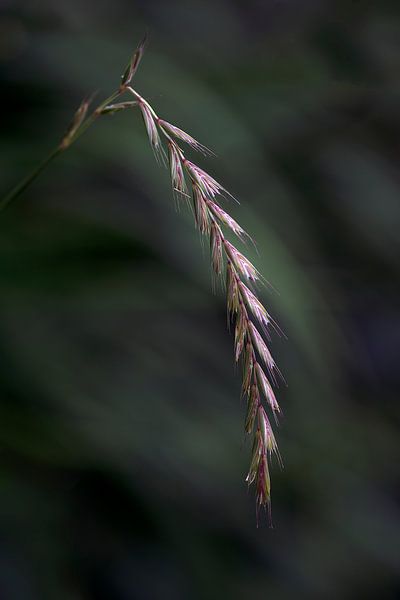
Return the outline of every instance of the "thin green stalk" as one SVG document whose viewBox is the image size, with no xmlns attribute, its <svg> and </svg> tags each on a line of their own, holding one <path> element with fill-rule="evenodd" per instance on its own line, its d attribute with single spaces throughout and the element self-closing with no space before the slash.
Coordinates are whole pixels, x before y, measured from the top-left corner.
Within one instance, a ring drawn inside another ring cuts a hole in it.
<svg viewBox="0 0 400 600">
<path fill-rule="evenodd" d="M 40 174 L 54 159 L 59 154 L 63 151 L 58 145 L 37 167 L 16 185 L 4 196 L 0 202 L 0 211 L 4 210 L 8 204 L 21 194 Z"/>
<path fill-rule="evenodd" d="M 123 89 L 115 92 L 100 104 L 83 123 L 79 126 L 75 132 L 70 138 L 67 145 L 60 144 L 50 152 L 50 154 L 32 171 L 9 191 L 0 201 L 0 212 L 6 208 L 13 200 L 23 193 L 52 161 L 60 154 L 64 151 L 82 135 L 94 122 L 101 113 L 102 109 L 123 93 Z"/>
</svg>

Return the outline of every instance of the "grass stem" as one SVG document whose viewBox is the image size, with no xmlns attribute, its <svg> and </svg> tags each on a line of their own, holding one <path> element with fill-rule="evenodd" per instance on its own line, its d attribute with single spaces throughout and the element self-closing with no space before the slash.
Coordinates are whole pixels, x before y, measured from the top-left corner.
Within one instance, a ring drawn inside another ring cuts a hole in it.
<svg viewBox="0 0 400 600">
<path fill-rule="evenodd" d="M 122 94 L 124 90 L 120 91 L 116 91 L 99 105 L 81 125 L 69 141 L 68 146 L 59 145 L 51 151 L 47 157 L 43 159 L 39 165 L 13 187 L 0 201 L 0 212 L 4 210 L 9 204 L 24 192 L 47 167 L 53 160 L 79 138 L 95 121 L 100 114 L 103 108 L 113 101 Z"/>
</svg>

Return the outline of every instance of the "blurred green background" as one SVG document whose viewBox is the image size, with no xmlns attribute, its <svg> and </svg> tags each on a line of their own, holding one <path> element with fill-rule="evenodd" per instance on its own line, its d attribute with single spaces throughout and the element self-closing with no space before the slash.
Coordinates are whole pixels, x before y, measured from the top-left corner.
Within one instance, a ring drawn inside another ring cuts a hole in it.
<svg viewBox="0 0 400 600">
<path fill-rule="evenodd" d="M 4 193 L 58 142 L 81 98 L 95 90 L 99 101 L 114 90 L 131 52 L 147 28 L 151 40 L 134 84 L 164 118 L 182 127 L 217 152 L 218 159 L 197 159 L 242 202 L 226 207 L 257 240 L 259 252 L 249 254 L 279 293 L 262 292 L 262 298 L 289 338 L 273 337 L 272 350 L 289 385 L 277 391 L 284 414 L 277 435 L 285 467 L 272 469 L 273 530 L 264 519 L 257 530 L 253 495 L 244 482 L 251 448 L 243 433 L 244 406 L 240 399 L 240 375 L 233 367 L 232 337 L 226 331 L 225 302 L 221 290 L 212 294 L 208 250 L 203 251 L 189 213 L 175 213 L 167 172 L 156 167 L 139 114 L 130 112 L 102 119 L 0 216 L 0 457 L 0 600 L 179 599 L 399 598 L 399 579 L 398 404 L 400 321 L 399 303 L 400 147 L 400 6 L 398 1 L 258 0 L 237 1 L 73 0 L 67 2 L 2 0 L 0 10 L 1 129 L 0 188 Z"/>
</svg>

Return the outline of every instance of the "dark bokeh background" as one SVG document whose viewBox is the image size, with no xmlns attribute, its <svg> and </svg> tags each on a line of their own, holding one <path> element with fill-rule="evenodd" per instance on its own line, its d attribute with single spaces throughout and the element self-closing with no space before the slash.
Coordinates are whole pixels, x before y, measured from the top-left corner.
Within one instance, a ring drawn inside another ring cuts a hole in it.
<svg viewBox="0 0 400 600">
<path fill-rule="evenodd" d="M 207 248 L 203 252 L 189 214 L 175 212 L 166 172 L 156 166 L 138 113 L 104 118 L 0 216 L 0 370 L 1 377 L 0 600 L 179 599 L 399 598 L 400 517 L 398 509 L 398 404 L 400 321 L 399 306 L 400 146 L 400 7 L 398 1 L 258 0 L 236 1 L 86 0 L 22 2 L 2 0 L 0 18 L 1 119 L 0 186 L 4 193 L 57 143 L 81 97 L 97 89 L 99 100 L 113 91 L 133 47 L 148 27 L 152 38 L 135 83 L 163 117 L 183 127 L 217 152 L 219 158 L 201 162 L 242 201 L 228 209 L 256 237 L 260 254 L 249 253 L 280 294 L 263 291 L 263 299 L 287 333 L 288 341 L 274 337 L 272 347 L 289 386 L 278 391 L 284 414 L 277 435 L 286 468 L 272 468 L 274 530 L 264 521 L 256 529 L 253 496 L 244 483 L 251 448 L 243 433 L 244 408 L 239 398 L 240 378 L 233 368 L 232 339 L 226 331 L 223 293 L 212 294 Z"/>
</svg>

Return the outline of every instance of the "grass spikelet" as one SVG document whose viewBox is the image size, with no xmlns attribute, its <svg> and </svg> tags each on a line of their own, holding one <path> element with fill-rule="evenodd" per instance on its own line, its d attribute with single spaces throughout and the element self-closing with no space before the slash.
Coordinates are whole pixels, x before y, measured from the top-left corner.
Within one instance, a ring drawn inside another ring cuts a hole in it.
<svg viewBox="0 0 400 600">
<path fill-rule="evenodd" d="M 272 356 L 270 351 L 267 346 L 254 324 L 250 321 L 249 327 L 251 338 L 255 348 L 262 359 L 268 370 L 272 376 L 275 366 L 275 362 Z"/>
<path fill-rule="evenodd" d="M 237 279 L 234 273 L 231 262 L 228 259 L 227 263 L 226 274 L 226 284 L 227 304 L 228 324 L 231 317 L 238 311 L 239 307 L 239 291 Z"/>
<path fill-rule="evenodd" d="M 138 102 L 142 113 L 143 119 L 147 132 L 149 140 L 151 146 L 157 161 L 160 164 L 165 164 L 165 153 L 158 130 L 156 124 L 154 117 L 147 104 L 148 103 Z"/>
<path fill-rule="evenodd" d="M 121 83 L 120 90 L 122 91 L 131 81 L 133 77 L 137 70 L 144 53 L 147 42 L 147 34 L 145 34 L 132 56 L 121 78 Z"/>
<path fill-rule="evenodd" d="M 241 253 L 229 242 L 225 239 L 225 245 L 226 251 L 229 257 L 239 272 L 243 276 L 248 280 L 255 282 L 260 280 L 260 274 L 251 262 Z"/>
<path fill-rule="evenodd" d="M 168 147 L 170 170 L 172 188 L 175 195 L 177 194 L 182 196 L 188 198 L 188 192 L 184 173 L 180 155 L 174 143 L 172 142 L 168 142 Z"/>
<path fill-rule="evenodd" d="M 209 199 L 208 204 L 210 209 L 214 216 L 222 223 L 226 226 L 242 241 L 244 241 L 245 237 L 250 237 L 240 225 L 225 211 L 218 205 Z"/>
<path fill-rule="evenodd" d="M 70 145 L 75 135 L 80 127 L 84 121 L 86 117 L 90 103 L 90 99 L 84 99 L 81 103 L 76 111 L 68 128 L 60 144 L 60 149 L 65 150 Z"/>
<path fill-rule="evenodd" d="M 239 307 L 238 315 L 236 321 L 234 346 L 235 344 L 235 360 L 237 363 L 242 352 L 247 332 L 247 324 L 245 312 L 242 307 Z"/>
<path fill-rule="evenodd" d="M 239 282 L 239 287 L 241 294 L 245 301 L 247 306 L 254 315 L 260 324 L 265 328 L 273 321 L 265 308 L 259 300 L 255 295 L 243 282 Z"/>
<path fill-rule="evenodd" d="M 250 394 L 254 371 L 254 353 L 251 342 L 248 340 L 246 344 L 244 349 L 243 370 L 242 392 L 242 396 L 249 396 Z"/>
<path fill-rule="evenodd" d="M 137 101 L 126 101 L 128 102 L 124 102 L 112 104 L 108 105 L 101 109 L 100 114 L 103 115 L 109 114 L 112 115 L 116 113 L 124 110 L 128 108 L 133 108 L 137 106 L 138 106 L 139 102 Z"/>
<path fill-rule="evenodd" d="M 247 410 L 245 422 L 245 431 L 249 436 L 252 432 L 254 427 L 255 419 L 257 414 L 257 410 L 260 404 L 260 397 L 258 388 L 256 384 L 252 384 L 247 404 Z"/>
<path fill-rule="evenodd" d="M 279 413 L 280 409 L 274 393 L 270 383 L 262 368 L 259 363 L 256 363 L 255 368 L 257 379 L 259 386 L 263 393 L 267 401 L 274 413 Z"/>
<path fill-rule="evenodd" d="M 269 520 L 271 521 L 271 511 L 270 507 L 271 489 L 268 460 L 264 449 L 260 456 L 257 472 L 256 489 L 256 498 L 257 520 L 258 523 L 258 511 L 260 507 L 268 507 Z"/>
<path fill-rule="evenodd" d="M 214 271 L 216 275 L 220 275 L 222 273 L 223 261 L 222 236 L 219 228 L 214 221 L 211 225 L 210 236 L 211 259 L 211 263 Z"/>
<path fill-rule="evenodd" d="M 254 482 L 257 476 L 260 460 L 263 450 L 263 443 L 259 427 L 258 427 L 255 434 L 253 442 L 252 453 L 249 471 L 246 478 L 246 482 L 250 485 Z"/>
<path fill-rule="evenodd" d="M 164 120 L 160 119 L 158 125 L 164 129 L 173 136 L 182 141 L 186 143 L 195 150 L 200 152 L 205 155 L 215 155 L 212 151 L 181 129 L 174 125 Z"/>
<path fill-rule="evenodd" d="M 195 184 L 192 186 L 193 196 L 194 213 L 196 225 L 202 235 L 210 233 L 211 220 L 210 222 L 210 214 L 207 203 L 205 199 L 201 190 L 198 185 Z"/>
<path fill-rule="evenodd" d="M 202 169 L 187 159 L 183 162 L 193 183 L 198 185 L 205 197 L 209 198 L 213 198 L 220 193 L 225 190 L 217 181 Z"/>
</svg>

